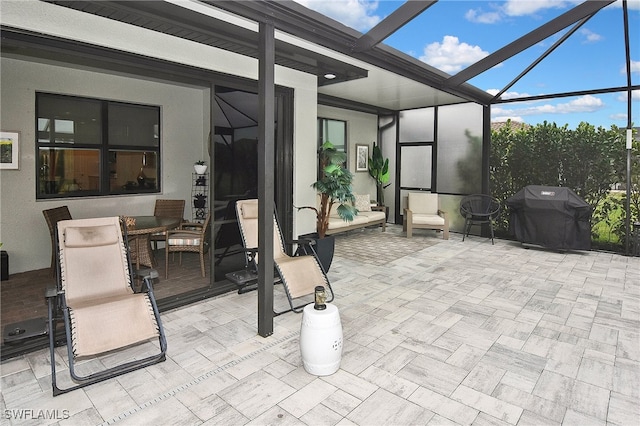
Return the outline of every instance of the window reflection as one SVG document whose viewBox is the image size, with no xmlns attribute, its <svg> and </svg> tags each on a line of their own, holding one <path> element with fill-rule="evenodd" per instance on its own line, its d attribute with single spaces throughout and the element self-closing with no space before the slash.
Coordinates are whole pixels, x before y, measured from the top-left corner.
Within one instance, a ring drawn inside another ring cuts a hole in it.
<svg viewBox="0 0 640 426">
<path fill-rule="evenodd" d="M 109 152 L 109 183 L 111 192 L 150 190 L 157 189 L 157 157 L 155 152 L 114 150 Z"/>
<path fill-rule="evenodd" d="M 39 148 L 40 167 L 38 180 L 40 193 L 49 194 L 60 194 L 73 193 L 77 194 L 88 193 L 96 193 L 100 191 L 99 167 L 100 163 L 100 151 L 95 149 Z"/>
<path fill-rule="evenodd" d="M 36 97 L 37 120 L 38 176 L 38 198 L 48 198 L 69 196 L 100 195 L 159 191 L 160 184 L 158 167 L 160 152 L 160 107 L 52 94 L 38 93 Z"/>
</svg>

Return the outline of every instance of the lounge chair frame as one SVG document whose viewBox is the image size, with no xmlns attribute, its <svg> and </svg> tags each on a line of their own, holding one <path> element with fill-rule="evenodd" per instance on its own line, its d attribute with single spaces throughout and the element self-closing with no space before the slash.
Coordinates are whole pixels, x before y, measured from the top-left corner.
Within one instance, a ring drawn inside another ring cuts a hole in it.
<svg viewBox="0 0 640 426">
<path fill-rule="evenodd" d="M 141 292 L 146 293 L 146 297 L 152 309 L 157 330 L 159 345 L 159 352 L 144 358 L 130 361 L 84 376 L 77 374 L 75 366 L 76 356 L 73 349 L 74 344 L 72 330 L 72 320 L 62 284 L 61 262 L 64 255 L 60 253 L 60 224 L 55 235 L 56 239 L 56 251 L 58 255 L 56 265 L 56 287 L 47 289 L 46 295 L 48 307 L 49 342 L 51 362 L 51 379 L 53 394 L 55 396 L 65 393 L 146 367 L 164 361 L 166 357 L 167 343 L 159 312 L 153 291 L 151 279 L 158 274 L 144 274 Z M 60 319 L 64 319 L 65 332 L 70 374 L 73 381 L 78 384 L 65 388 L 60 388 L 57 384 L 55 349 L 56 343 L 64 344 L 57 341 L 56 325 Z M 126 258 L 128 284 L 134 292 L 134 278 L 136 274 L 132 268 L 127 242 L 126 227 L 125 223 L 120 223 L 121 235 L 118 243 L 121 251 Z M 103 353 L 124 349 L 129 346 L 111 348 Z M 117 217 L 112 219 L 119 221 Z"/>
<path fill-rule="evenodd" d="M 276 211 L 273 215 L 274 225 L 274 265 L 277 276 L 273 284 L 282 284 L 289 303 L 289 309 L 278 311 L 274 310 L 274 317 L 289 312 L 301 313 L 305 306 L 313 302 L 313 300 L 297 303 L 296 300 L 313 294 L 316 286 L 323 286 L 329 295 L 326 302 L 330 304 L 334 299 L 334 293 L 325 271 L 318 259 L 312 240 L 299 240 L 285 241 L 280 228 Z M 255 274 L 257 280 L 257 235 L 249 235 L 251 231 L 246 223 L 246 219 L 242 211 L 244 206 L 251 204 L 251 208 L 257 211 L 257 199 L 248 199 L 246 200 L 238 200 L 236 204 L 238 223 L 244 247 L 246 262 L 246 271 Z M 308 268 L 309 275 L 302 289 L 291 275 L 290 267 L 293 263 L 297 267 Z M 305 244 L 311 248 L 312 254 L 291 256 L 286 251 L 284 247 Z M 252 230 L 257 234 L 257 225 Z M 249 219 L 257 221 L 257 217 Z"/>
</svg>

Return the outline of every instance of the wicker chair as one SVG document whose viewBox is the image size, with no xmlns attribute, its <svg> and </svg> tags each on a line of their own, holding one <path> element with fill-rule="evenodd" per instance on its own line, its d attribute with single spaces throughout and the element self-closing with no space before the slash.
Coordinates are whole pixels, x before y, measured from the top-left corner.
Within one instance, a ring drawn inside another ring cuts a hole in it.
<svg viewBox="0 0 640 426">
<path fill-rule="evenodd" d="M 51 252 L 51 260 L 50 271 L 52 276 L 55 276 L 56 266 L 56 243 L 55 239 L 56 227 L 57 222 L 64 220 L 71 220 L 72 217 L 67 205 L 45 210 L 42 211 L 49 229 L 52 249 Z"/>
<path fill-rule="evenodd" d="M 176 218 L 184 219 L 185 200 L 161 199 L 157 199 L 155 203 L 154 212 L 154 216 Z M 157 250 L 157 241 L 165 241 L 165 232 L 160 232 L 150 235 L 150 240 L 154 246 L 154 250 Z"/>
<path fill-rule="evenodd" d="M 210 214 L 207 215 L 203 223 L 191 222 L 183 222 L 179 228 L 167 231 L 165 237 L 165 278 L 168 278 L 169 262 L 169 253 L 180 252 L 179 263 L 182 264 L 182 252 L 198 253 L 200 258 L 200 264 L 202 277 L 206 276 L 205 272 L 204 255 L 208 247 L 206 239 L 207 235 L 207 230 L 210 219 Z"/>
</svg>

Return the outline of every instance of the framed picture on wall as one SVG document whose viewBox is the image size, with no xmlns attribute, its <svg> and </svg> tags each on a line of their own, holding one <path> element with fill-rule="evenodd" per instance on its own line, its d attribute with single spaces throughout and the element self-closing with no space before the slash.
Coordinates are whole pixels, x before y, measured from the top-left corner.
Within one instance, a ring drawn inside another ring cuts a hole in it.
<svg viewBox="0 0 640 426">
<path fill-rule="evenodd" d="M 368 171 L 369 151 L 369 145 L 364 145 L 356 144 L 356 172 L 364 172 Z"/>
<path fill-rule="evenodd" d="M 0 131 L 0 169 L 6 169 L 19 170 L 19 143 L 20 133 L 16 131 Z"/>
</svg>

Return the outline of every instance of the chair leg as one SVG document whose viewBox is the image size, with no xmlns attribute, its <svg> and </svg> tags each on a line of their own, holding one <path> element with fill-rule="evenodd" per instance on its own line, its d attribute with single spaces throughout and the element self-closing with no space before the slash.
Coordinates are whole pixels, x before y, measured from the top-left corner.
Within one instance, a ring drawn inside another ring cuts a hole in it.
<svg viewBox="0 0 640 426">
<path fill-rule="evenodd" d="M 165 248 L 165 279 L 169 278 L 168 277 L 169 261 L 169 250 L 168 246 L 166 247 Z"/>
<path fill-rule="evenodd" d="M 490 221 L 490 227 L 491 237 L 492 245 L 494 245 L 494 231 L 493 222 Z"/>
<path fill-rule="evenodd" d="M 463 229 L 463 240 L 462 240 L 464 243 L 465 238 L 468 234 L 470 228 L 469 224 L 469 220 L 467 219 L 465 219 L 465 223 Z"/>
<path fill-rule="evenodd" d="M 204 251 L 205 250 L 201 249 L 199 254 L 200 258 L 200 262 L 201 272 L 203 279 L 206 275 L 205 272 L 204 255 Z"/>
</svg>

